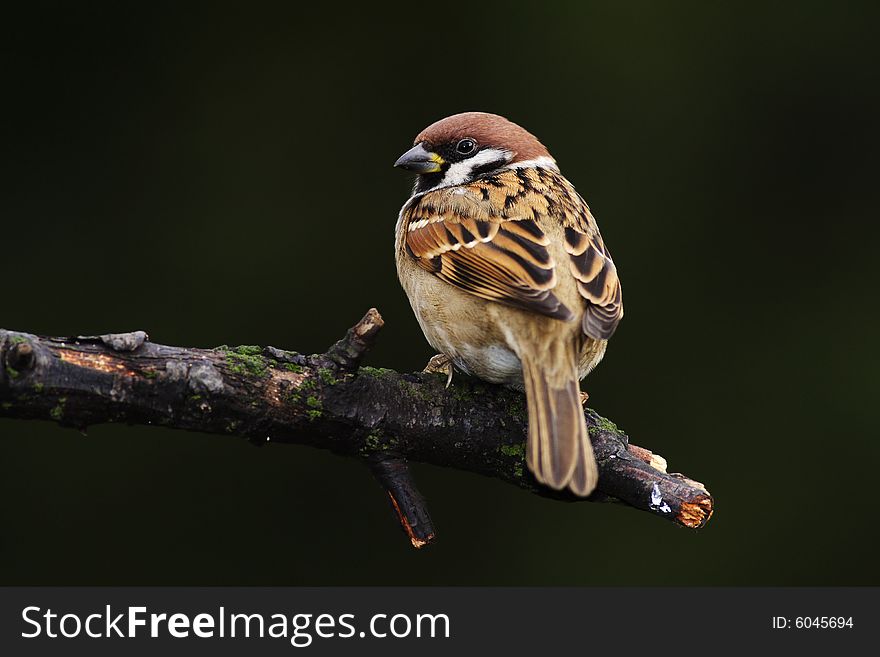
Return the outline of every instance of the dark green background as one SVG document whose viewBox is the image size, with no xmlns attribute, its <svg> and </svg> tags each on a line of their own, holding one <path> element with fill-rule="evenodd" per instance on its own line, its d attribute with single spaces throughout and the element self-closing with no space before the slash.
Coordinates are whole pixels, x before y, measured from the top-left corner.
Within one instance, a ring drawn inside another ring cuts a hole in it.
<svg viewBox="0 0 880 657">
<path fill-rule="evenodd" d="M 373 305 L 388 322 L 369 364 L 419 370 L 430 353 L 395 277 L 392 228 L 412 181 L 390 166 L 424 125 L 453 112 L 478 109 L 502 113 L 538 134 L 591 205 L 622 274 L 627 313 L 603 363 L 584 385 L 597 409 L 715 493 L 717 512 L 707 528 L 696 533 L 621 506 L 555 503 L 482 477 L 434 467 L 415 466 L 441 536 L 436 546 L 416 553 L 397 528 L 380 490 L 362 464 L 298 445 L 251 448 L 244 440 L 139 427 L 95 426 L 84 436 L 46 423 L 0 420 L 0 583 L 144 584 L 880 584 L 877 550 L 877 310 L 878 14 L 875 3 L 504 3 L 297 7 L 123 3 L 111 10 L 89 3 L 36 4 L 27 16 L 5 13 L 0 22 L 2 56 L 0 244 L 1 326 L 43 334 L 88 334 L 145 328 L 156 342 L 179 345 L 268 344 L 309 352 L 323 349 Z"/>
</svg>

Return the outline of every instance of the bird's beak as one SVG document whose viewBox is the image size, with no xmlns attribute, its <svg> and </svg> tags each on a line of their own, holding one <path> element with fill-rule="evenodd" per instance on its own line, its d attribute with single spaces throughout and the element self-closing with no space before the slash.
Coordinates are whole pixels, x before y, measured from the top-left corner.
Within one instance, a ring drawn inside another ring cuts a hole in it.
<svg viewBox="0 0 880 657">
<path fill-rule="evenodd" d="M 444 162 L 443 158 L 436 153 L 429 151 L 420 143 L 415 146 L 406 152 L 395 162 L 394 167 L 398 167 L 410 171 L 421 174 L 439 172 Z"/>
</svg>

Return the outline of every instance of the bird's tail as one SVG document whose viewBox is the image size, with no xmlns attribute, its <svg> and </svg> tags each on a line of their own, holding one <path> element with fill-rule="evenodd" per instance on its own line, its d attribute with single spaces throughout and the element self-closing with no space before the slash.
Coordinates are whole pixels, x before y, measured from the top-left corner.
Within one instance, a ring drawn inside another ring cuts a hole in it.
<svg viewBox="0 0 880 657">
<path fill-rule="evenodd" d="M 528 441 L 526 453 L 527 465 L 541 483 L 558 490 L 567 487 L 578 496 L 588 496 L 594 489 L 598 479 L 598 472 L 589 437 L 579 389 L 574 346 L 558 345 L 566 351 L 565 358 L 547 359 L 559 365 L 558 370 L 550 370 L 537 358 L 521 353 L 528 412 Z"/>
</svg>

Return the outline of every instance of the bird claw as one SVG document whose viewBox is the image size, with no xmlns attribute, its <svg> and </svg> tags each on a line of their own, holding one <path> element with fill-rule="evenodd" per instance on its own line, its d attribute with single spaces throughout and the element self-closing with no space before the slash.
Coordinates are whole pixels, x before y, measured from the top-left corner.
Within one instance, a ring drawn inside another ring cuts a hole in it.
<svg viewBox="0 0 880 657">
<path fill-rule="evenodd" d="M 437 354 L 429 360 L 423 371 L 427 373 L 443 373 L 447 375 L 446 389 L 450 386 L 453 375 L 453 368 L 451 360 L 446 356 L 442 354 Z"/>
<path fill-rule="evenodd" d="M 586 392 L 581 391 L 579 394 L 580 394 L 580 399 L 582 406 L 586 406 L 587 402 L 589 398 L 589 394 Z"/>
</svg>

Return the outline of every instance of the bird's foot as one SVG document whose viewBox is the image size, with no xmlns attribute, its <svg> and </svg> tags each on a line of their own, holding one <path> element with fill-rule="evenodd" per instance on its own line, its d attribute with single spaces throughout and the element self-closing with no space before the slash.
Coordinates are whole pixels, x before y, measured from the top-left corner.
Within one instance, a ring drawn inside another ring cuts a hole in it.
<svg viewBox="0 0 880 657">
<path fill-rule="evenodd" d="M 582 406 L 586 406 L 589 398 L 589 394 L 586 392 L 581 391 L 579 394 L 580 394 L 580 399 Z"/>
<path fill-rule="evenodd" d="M 453 368 L 451 360 L 446 356 L 442 354 L 437 354 L 429 360 L 423 371 L 427 373 L 443 373 L 447 375 L 446 389 L 451 384 L 453 373 Z"/>
</svg>

